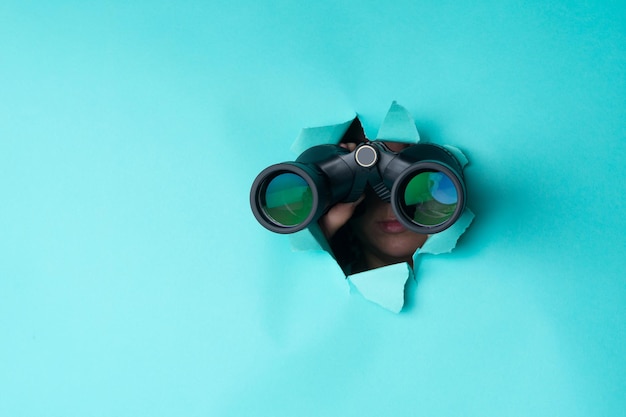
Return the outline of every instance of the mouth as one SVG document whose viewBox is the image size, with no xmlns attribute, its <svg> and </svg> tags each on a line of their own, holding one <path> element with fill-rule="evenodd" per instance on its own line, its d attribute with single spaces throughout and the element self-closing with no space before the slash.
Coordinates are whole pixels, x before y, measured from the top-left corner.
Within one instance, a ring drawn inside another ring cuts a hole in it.
<svg viewBox="0 0 626 417">
<path fill-rule="evenodd" d="M 378 222 L 377 223 L 379 227 L 383 232 L 391 234 L 396 234 L 405 232 L 407 230 L 398 220 L 394 219 L 391 219 Z"/>
</svg>

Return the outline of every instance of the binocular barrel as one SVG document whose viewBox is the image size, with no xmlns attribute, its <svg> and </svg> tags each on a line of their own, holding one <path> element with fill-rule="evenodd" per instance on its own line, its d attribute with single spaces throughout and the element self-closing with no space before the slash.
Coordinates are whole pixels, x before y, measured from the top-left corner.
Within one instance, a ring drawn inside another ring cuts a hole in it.
<svg viewBox="0 0 626 417">
<path fill-rule="evenodd" d="M 286 162 L 270 166 L 261 172 L 254 181 L 251 189 L 250 200 L 252 211 L 259 223 L 269 230 L 278 233 L 295 233 L 315 222 L 337 203 L 356 201 L 369 185 L 383 201 L 390 202 L 397 219 L 408 229 L 416 233 L 431 234 L 440 232 L 451 226 L 463 212 L 466 192 L 461 164 L 448 150 L 441 146 L 432 144 L 415 144 L 397 153 L 392 151 L 382 142 L 374 141 L 361 144 L 352 152 L 338 145 L 319 145 L 306 150 L 293 162 Z"/>
</svg>

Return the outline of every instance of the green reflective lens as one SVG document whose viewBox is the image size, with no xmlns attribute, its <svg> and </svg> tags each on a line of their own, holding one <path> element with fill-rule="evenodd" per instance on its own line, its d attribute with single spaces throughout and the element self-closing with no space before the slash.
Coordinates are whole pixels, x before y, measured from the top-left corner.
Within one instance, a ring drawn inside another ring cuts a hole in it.
<svg viewBox="0 0 626 417">
<path fill-rule="evenodd" d="M 417 224 L 428 226 L 433 226 L 441 224 L 447 221 L 454 213 L 457 207 L 458 199 L 457 191 L 451 179 L 444 173 L 437 171 L 418 172 L 407 184 L 404 193 L 404 199 L 402 203 L 402 207 L 406 214 Z"/>
<path fill-rule="evenodd" d="M 276 176 L 269 182 L 261 199 L 261 207 L 265 214 L 273 221 L 282 226 L 295 226 L 305 221 L 313 209 L 313 200 L 311 187 L 303 178 L 298 175 L 291 173 L 284 173 Z"/>
</svg>

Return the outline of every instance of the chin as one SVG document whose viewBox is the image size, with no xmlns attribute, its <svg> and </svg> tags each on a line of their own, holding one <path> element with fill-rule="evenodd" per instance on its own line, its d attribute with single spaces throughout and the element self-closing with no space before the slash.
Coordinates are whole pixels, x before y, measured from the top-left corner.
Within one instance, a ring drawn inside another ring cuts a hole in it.
<svg viewBox="0 0 626 417">
<path fill-rule="evenodd" d="M 378 249 L 380 253 L 391 259 L 396 259 L 400 262 L 409 259 L 411 259 L 416 250 L 421 246 L 421 242 L 417 243 L 412 241 L 405 242 L 396 240 L 385 245 L 380 245 Z"/>
<path fill-rule="evenodd" d="M 416 250 L 420 248 L 426 241 L 428 236 L 406 231 L 408 232 L 401 236 L 397 236 L 393 239 L 389 239 L 380 247 L 391 255 L 402 257 L 412 257 Z"/>
</svg>

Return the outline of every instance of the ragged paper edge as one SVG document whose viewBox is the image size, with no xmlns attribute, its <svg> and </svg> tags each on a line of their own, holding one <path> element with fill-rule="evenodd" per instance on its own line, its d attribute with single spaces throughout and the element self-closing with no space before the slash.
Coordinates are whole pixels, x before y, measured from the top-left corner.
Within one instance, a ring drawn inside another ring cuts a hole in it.
<svg viewBox="0 0 626 417">
<path fill-rule="evenodd" d="M 345 277 L 351 286 L 365 298 L 394 313 L 399 313 L 404 306 L 405 286 L 408 279 L 415 276 L 416 271 L 405 263 L 382 267 Z M 394 101 L 391 106 L 379 130 L 376 140 L 411 143 L 418 143 L 420 139 L 414 120 L 405 108 Z M 457 242 L 473 221 L 475 215 L 467 207 L 460 218 L 449 229 L 429 237 L 424 245 L 413 254 L 414 265 L 418 265 L 415 261 L 420 254 L 441 254 L 451 252 L 456 246 Z M 354 118 L 340 124 L 303 129 L 290 149 L 298 154 L 313 146 L 325 144 L 338 144 L 354 120 Z M 289 236 L 291 246 L 293 251 L 322 250 L 333 256 L 328 242 L 317 225 L 312 225 L 305 229 Z M 459 148 L 448 145 L 444 145 L 459 161 L 463 167 L 468 164 L 468 159 Z"/>
<path fill-rule="evenodd" d="M 352 123 L 354 119 L 354 118 L 339 124 L 317 127 L 303 128 L 291 147 L 290 150 L 298 155 L 311 147 L 324 144 L 338 144 Z"/>
<path fill-rule="evenodd" d="M 421 140 L 414 121 L 407 109 L 393 101 L 393 102 L 379 129 L 376 140 L 409 143 L 417 143 Z"/>
<path fill-rule="evenodd" d="M 400 312 L 404 305 L 404 291 L 407 280 L 413 276 L 413 269 L 406 263 L 399 263 L 355 274 L 347 277 L 348 281 L 354 289 L 366 299 L 396 314 Z"/>
<path fill-rule="evenodd" d="M 449 145 L 442 145 L 454 155 L 461 165 L 462 169 L 463 168 L 469 163 L 469 161 L 465 154 L 459 149 L 453 146 Z"/>
<path fill-rule="evenodd" d="M 444 231 L 430 236 L 422 247 L 417 250 L 413 256 L 414 261 L 419 254 L 431 254 L 436 255 L 446 253 L 450 253 L 456 246 L 458 241 L 470 225 L 475 217 L 472 211 L 466 208 L 459 218 L 454 224 Z"/>
</svg>

